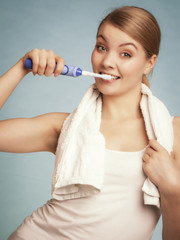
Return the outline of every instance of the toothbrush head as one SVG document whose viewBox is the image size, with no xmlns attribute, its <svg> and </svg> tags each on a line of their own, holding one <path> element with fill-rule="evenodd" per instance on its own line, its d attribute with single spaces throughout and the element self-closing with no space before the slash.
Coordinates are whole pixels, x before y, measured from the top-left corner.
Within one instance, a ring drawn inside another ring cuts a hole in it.
<svg viewBox="0 0 180 240">
<path fill-rule="evenodd" d="M 101 76 L 101 78 L 108 80 L 116 80 L 121 78 L 118 76 L 114 76 L 106 74 L 100 74 Z"/>
<path fill-rule="evenodd" d="M 100 74 L 100 78 L 102 78 L 108 80 L 112 80 L 112 76 L 107 74 Z"/>
<path fill-rule="evenodd" d="M 83 76 L 91 76 L 101 78 L 107 80 L 116 80 L 121 78 L 119 76 L 115 76 L 106 74 L 102 74 L 100 71 L 100 73 L 88 72 L 83 70 L 82 73 Z"/>
</svg>

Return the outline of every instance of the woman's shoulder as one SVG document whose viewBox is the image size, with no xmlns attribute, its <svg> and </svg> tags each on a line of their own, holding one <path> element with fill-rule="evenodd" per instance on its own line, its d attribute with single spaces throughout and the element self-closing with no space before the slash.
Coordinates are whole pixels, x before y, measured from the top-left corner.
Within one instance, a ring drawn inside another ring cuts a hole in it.
<svg viewBox="0 0 180 240">
<path fill-rule="evenodd" d="M 50 112 L 52 113 L 47 113 L 40 116 L 40 117 L 45 119 L 44 124 L 48 125 L 52 129 L 56 132 L 57 135 L 59 135 L 61 131 L 63 124 L 65 120 L 70 114 L 71 113 L 61 112 Z M 42 123 L 43 125 L 43 121 L 41 121 Z"/>
<path fill-rule="evenodd" d="M 180 116 L 176 116 L 174 117 L 173 118 L 173 127 L 175 139 L 179 140 L 180 142 Z"/>
<path fill-rule="evenodd" d="M 179 146 L 180 140 L 180 118 L 179 116 L 175 116 L 174 118 L 173 116 L 173 122 L 174 138 L 174 147 L 173 147 L 175 155 L 180 161 L 180 150 Z"/>
<path fill-rule="evenodd" d="M 54 123 L 55 130 L 59 133 L 60 133 L 62 127 L 65 120 L 70 114 L 71 113 L 61 112 L 55 112 L 50 114 L 52 114 L 52 116 Z"/>
<path fill-rule="evenodd" d="M 178 131 L 178 128 L 180 132 L 180 116 L 174 116 L 173 119 L 173 128 Z"/>
</svg>

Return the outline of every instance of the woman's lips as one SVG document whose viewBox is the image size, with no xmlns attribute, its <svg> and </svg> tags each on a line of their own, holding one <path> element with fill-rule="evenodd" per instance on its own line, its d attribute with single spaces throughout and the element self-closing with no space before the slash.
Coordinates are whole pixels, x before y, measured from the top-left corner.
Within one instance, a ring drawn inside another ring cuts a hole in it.
<svg viewBox="0 0 180 240">
<path fill-rule="evenodd" d="M 118 80 L 116 79 L 107 80 L 102 78 L 101 80 L 106 83 L 110 84 L 116 82 Z"/>
</svg>

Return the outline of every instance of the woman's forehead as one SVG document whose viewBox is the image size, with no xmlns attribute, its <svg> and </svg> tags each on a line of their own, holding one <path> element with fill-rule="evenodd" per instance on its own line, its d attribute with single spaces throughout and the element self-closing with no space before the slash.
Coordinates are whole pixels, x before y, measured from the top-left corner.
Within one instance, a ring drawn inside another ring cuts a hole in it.
<svg viewBox="0 0 180 240">
<path fill-rule="evenodd" d="M 118 27 L 108 22 L 104 22 L 99 29 L 99 30 L 97 34 L 97 39 L 100 38 L 104 40 L 106 42 L 113 42 L 115 44 L 121 44 L 125 42 L 132 43 L 132 45 L 135 45 L 135 49 L 136 48 L 141 46 L 139 42 L 138 42 L 133 38 L 123 31 Z"/>
</svg>

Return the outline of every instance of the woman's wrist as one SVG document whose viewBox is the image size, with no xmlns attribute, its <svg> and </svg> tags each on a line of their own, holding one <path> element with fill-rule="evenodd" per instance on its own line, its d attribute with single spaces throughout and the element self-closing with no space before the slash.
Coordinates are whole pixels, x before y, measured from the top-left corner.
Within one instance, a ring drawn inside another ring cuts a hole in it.
<svg viewBox="0 0 180 240">
<path fill-rule="evenodd" d="M 20 59 L 19 60 L 15 65 L 17 65 L 20 69 L 22 73 L 23 77 L 29 73 L 30 71 L 30 70 L 25 68 L 25 66 L 24 59 L 22 58 Z"/>
</svg>

